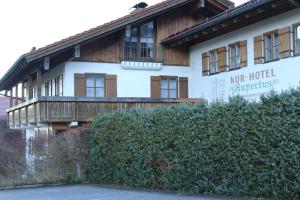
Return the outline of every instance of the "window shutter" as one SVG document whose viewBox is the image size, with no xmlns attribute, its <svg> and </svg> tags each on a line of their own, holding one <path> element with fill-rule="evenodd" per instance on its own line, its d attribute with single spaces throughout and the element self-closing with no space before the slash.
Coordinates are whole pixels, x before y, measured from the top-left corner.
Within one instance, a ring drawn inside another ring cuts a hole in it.
<svg viewBox="0 0 300 200">
<path fill-rule="evenodd" d="M 182 98 L 188 98 L 188 78 L 186 77 L 179 77 L 179 90 L 180 94 L 179 97 Z"/>
<path fill-rule="evenodd" d="M 86 96 L 86 86 L 85 75 L 83 74 L 75 74 L 74 76 L 75 86 L 74 90 L 75 94 L 75 96 Z"/>
<path fill-rule="evenodd" d="M 117 97 L 117 75 L 106 75 L 106 97 L 111 97 L 109 98 L 116 97 Z"/>
<path fill-rule="evenodd" d="M 151 79 L 151 98 L 161 98 L 160 83 L 160 77 L 152 76 Z"/>
<path fill-rule="evenodd" d="M 202 54 L 202 75 L 204 76 L 208 76 L 209 74 L 209 67 L 208 63 L 209 61 L 209 57 L 207 52 L 206 52 Z"/>
<path fill-rule="evenodd" d="M 243 41 L 241 41 L 239 45 L 240 45 L 240 67 L 247 67 L 247 40 Z"/>
<path fill-rule="evenodd" d="M 261 64 L 263 59 L 262 48 L 263 40 L 261 34 L 260 36 L 256 36 L 254 39 L 254 54 L 255 64 Z"/>
<path fill-rule="evenodd" d="M 226 47 L 221 47 L 223 48 L 220 48 L 216 51 L 218 51 L 218 66 L 219 72 L 223 72 L 226 71 L 227 62 L 226 61 Z"/>
<path fill-rule="evenodd" d="M 280 29 L 278 33 L 279 35 L 279 48 L 280 58 L 286 58 L 290 56 L 291 54 L 291 50 L 290 31 L 290 27 L 287 27 Z"/>
</svg>

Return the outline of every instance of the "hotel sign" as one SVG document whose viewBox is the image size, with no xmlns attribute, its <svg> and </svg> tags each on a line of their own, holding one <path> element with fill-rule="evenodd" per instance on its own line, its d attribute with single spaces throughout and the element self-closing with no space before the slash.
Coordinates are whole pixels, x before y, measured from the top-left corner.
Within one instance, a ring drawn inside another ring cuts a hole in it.
<svg viewBox="0 0 300 200">
<path fill-rule="evenodd" d="M 273 68 L 260 71 L 251 72 L 230 77 L 230 92 L 231 96 L 237 95 L 246 96 L 248 97 L 261 95 L 265 93 L 267 89 L 267 91 L 274 89 L 274 86 L 279 83 L 279 80 L 278 80 L 274 69 Z"/>
</svg>

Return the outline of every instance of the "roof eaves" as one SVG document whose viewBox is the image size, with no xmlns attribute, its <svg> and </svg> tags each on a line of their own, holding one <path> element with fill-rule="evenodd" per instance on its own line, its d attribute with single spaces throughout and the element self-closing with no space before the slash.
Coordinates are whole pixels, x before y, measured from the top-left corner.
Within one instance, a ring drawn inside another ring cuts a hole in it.
<svg viewBox="0 0 300 200">
<path fill-rule="evenodd" d="M 162 41 L 161 43 L 165 45 L 169 44 L 176 41 L 188 36 L 206 29 L 223 22 L 224 21 L 238 16 L 244 13 L 249 11 L 260 7 L 276 0 L 251 0 L 237 7 L 224 11 L 224 12 L 217 15 L 200 24 L 191 27 L 183 31 L 182 31 L 170 36 Z"/>
<path fill-rule="evenodd" d="M 16 61 L 9 69 L 5 75 L 1 78 L 0 83 L 0 91 L 4 90 L 6 82 L 8 81 L 10 76 L 15 73 L 19 70 L 22 70 L 19 68 L 25 65 L 26 65 L 27 61 L 26 60 L 26 54 L 24 54 L 20 56 Z"/>
</svg>

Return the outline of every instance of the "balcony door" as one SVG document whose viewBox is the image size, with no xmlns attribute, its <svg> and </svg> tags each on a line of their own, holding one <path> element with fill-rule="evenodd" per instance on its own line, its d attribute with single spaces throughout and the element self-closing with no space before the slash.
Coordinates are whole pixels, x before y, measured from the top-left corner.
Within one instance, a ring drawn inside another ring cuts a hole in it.
<svg viewBox="0 0 300 200">
<path fill-rule="evenodd" d="M 127 26 L 126 29 L 125 45 L 124 49 L 124 53 L 125 59 L 129 60 L 140 61 L 150 61 L 154 59 L 155 53 L 155 33 L 154 22 L 152 21 L 147 23 L 146 23 L 139 26 Z"/>
</svg>

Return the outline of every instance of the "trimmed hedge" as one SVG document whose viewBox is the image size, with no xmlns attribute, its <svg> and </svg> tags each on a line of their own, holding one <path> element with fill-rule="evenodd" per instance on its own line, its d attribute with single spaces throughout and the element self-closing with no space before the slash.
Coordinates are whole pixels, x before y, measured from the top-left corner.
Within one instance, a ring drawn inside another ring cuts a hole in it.
<svg viewBox="0 0 300 200">
<path fill-rule="evenodd" d="M 231 99 L 226 103 L 184 105 L 127 111 L 119 111 L 109 114 L 99 116 L 93 124 L 90 131 L 89 138 L 90 157 L 88 163 L 88 179 L 94 183 L 119 185 L 133 187 L 170 190 L 183 192 L 204 193 L 261 197 L 269 197 L 279 199 L 300 199 L 300 90 L 292 90 L 281 94 L 273 94 L 262 98 L 260 103 L 250 102 L 238 97 Z"/>
</svg>

